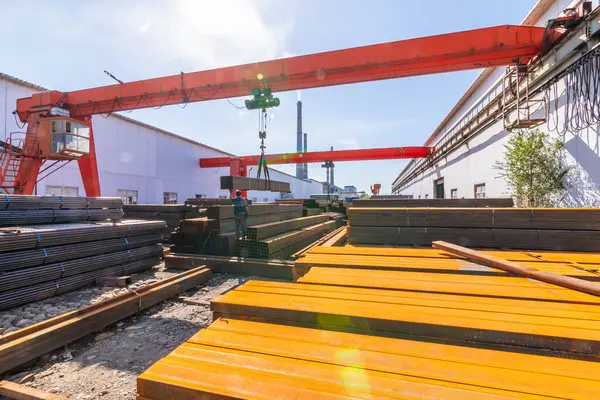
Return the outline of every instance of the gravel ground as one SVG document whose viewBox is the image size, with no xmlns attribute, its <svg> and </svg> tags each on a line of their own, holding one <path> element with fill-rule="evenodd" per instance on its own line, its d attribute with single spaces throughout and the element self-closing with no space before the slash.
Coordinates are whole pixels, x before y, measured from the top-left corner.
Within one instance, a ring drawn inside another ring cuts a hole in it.
<svg viewBox="0 0 600 400">
<path fill-rule="evenodd" d="M 68 397 L 72 399 L 103 399 L 110 400 L 135 399 L 137 376 L 155 362 L 173 350 L 202 328 L 207 327 L 212 321 L 212 313 L 209 308 L 210 300 L 250 279 L 265 279 L 258 277 L 244 277 L 216 273 L 206 286 L 182 293 L 179 297 L 168 300 L 108 327 L 102 331 L 88 336 L 37 360 L 27 367 L 4 378 L 16 382 Z M 37 316 L 42 314 L 48 317 L 72 310 L 114 296 L 122 290 L 108 289 L 87 288 L 13 310 L 3 314 L 16 316 L 20 312 L 29 312 Z M 169 276 L 180 271 L 171 272 L 162 266 L 148 272 L 136 275 L 134 282 L 139 286 Z M 203 305 L 191 305 L 180 302 L 181 296 L 198 301 Z M 50 305 L 58 310 L 42 311 L 45 305 Z M 27 311 L 28 307 L 37 312 Z M 1 315 L 4 320 L 9 320 Z"/>
</svg>

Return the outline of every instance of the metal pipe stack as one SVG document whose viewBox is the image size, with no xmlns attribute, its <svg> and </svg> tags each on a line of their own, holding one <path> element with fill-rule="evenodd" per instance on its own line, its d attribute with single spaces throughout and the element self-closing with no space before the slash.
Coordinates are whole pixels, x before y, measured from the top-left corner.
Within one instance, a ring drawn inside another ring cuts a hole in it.
<svg viewBox="0 0 600 400">
<path fill-rule="evenodd" d="M 121 198 L 90 198 L 82 197 L 66 198 L 42 196 L 28 196 L 6 195 L 0 198 L 0 225 L 9 227 L 0 228 L 0 310 L 47 298 L 94 283 L 97 278 L 129 274 L 146 269 L 158 263 L 162 255 L 162 233 L 166 226 L 164 221 L 119 220 L 123 217 Z"/>
</svg>

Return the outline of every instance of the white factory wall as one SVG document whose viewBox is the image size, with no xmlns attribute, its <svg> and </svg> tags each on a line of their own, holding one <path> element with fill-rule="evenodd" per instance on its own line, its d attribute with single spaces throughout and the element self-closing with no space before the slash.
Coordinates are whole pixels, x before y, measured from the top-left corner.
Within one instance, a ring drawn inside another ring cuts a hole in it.
<svg viewBox="0 0 600 400">
<path fill-rule="evenodd" d="M 444 198 L 451 198 L 451 189 L 456 189 L 458 198 L 475 198 L 475 185 L 485 184 L 485 197 L 507 197 L 509 193 L 504 180 L 498 177 L 498 171 L 493 168 L 495 162 L 502 160 L 509 134 L 503 127 L 502 121 L 498 121 L 489 127 L 423 173 L 408 186 L 398 192 L 398 194 L 411 195 L 415 198 L 434 198 L 434 180 L 444 178 Z M 561 138 L 565 145 L 565 157 L 568 164 L 573 168 L 566 183 L 568 190 L 561 204 L 565 206 L 600 207 L 600 125 L 577 132 L 568 132 Z M 466 113 L 496 81 L 504 72 L 504 68 L 497 68 L 478 90 L 470 98 L 448 125 L 447 130 Z M 547 20 L 555 17 L 570 4 L 570 0 L 556 1 L 540 19 L 537 25 L 544 25 Z M 548 121 L 554 121 L 557 115 L 562 123 L 564 116 L 564 85 L 562 81 L 558 84 L 559 106 L 557 113 L 550 106 Z M 557 133 L 550 130 L 547 124 L 543 124 L 540 129 L 557 138 Z"/>
<path fill-rule="evenodd" d="M 202 169 L 197 165 L 200 157 L 220 157 L 228 154 L 192 141 L 128 119 L 113 115 L 107 118 L 93 116 L 93 124 L 102 196 L 117 196 L 119 190 L 128 190 L 137 191 L 139 203 L 162 204 L 164 192 L 177 193 L 177 201 L 182 203 L 185 199 L 199 195 L 210 197 L 228 196 L 228 191 L 220 189 L 220 176 L 229 175 L 229 168 L 209 169 Z M 28 96 L 39 90 L 4 78 L 0 75 L 0 137 L 6 139 L 11 132 L 24 131 L 16 125 L 12 112 L 15 108 L 17 98 Z M 72 162 L 40 181 L 36 189 L 37 194 L 48 194 L 48 187 L 65 187 L 83 196 L 85 192 L 77 163 Z M 305 181 L 279 171 L 271 170 L 271 180 L 289 182 L 293 197 L 302 198 L 322 191 L 320 183 Z M 248 191 L 248 198 L 260 201 L 273 201 L 282 197 L 280 193 L 257 191 Z"/>
</svg>

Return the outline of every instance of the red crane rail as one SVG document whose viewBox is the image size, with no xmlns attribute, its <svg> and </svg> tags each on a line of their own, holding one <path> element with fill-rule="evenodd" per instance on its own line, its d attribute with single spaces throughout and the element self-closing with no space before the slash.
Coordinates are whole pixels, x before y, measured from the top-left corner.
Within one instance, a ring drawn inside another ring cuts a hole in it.
<svg viewBox="0 0 600 400">
<path fill-rule="evenodd" d="M 433 147 L 394 147 L 390 148 L 378 148 L 351 150 L 322 151 L 301 153 L 266 154 L 262 157 L 268 165 L 292 164 L 301 163 L 312 163 L 330 161 L 336 162 L 345 161 L 381 160 L 392 159 L 419 158 L 425 158 L 433 151 Z M 200 168 L 230 167 L 233 162 L 239 162 L 239 166 L 247 166 L 256 165 L 259 161 L 261 155 L 253 155 L 249 156 L 204 158 L 199 159 L 199 164 Z"/>
</svg>

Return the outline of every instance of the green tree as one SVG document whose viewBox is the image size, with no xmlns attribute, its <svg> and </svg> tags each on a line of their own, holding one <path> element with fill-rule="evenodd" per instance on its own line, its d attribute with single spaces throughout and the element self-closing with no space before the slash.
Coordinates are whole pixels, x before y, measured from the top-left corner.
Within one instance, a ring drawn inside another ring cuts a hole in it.
<svg viewBox="0 0 600 400">
<path fill-rule="evenodd" d="M 518 207 L 548 207 L 555 206 L 566 190 L 564 179 L 571 169 L 564 165 L 563 144 L 557 139 L 551 139 L 549 135 L 537 129 L 530 129 L 512 133 L 506 146 L 503 160 L 496 162 L 494 168 L 500 171 L 499 177 L 504 178 L 510 191 L 511 196 L 515 199 Z"/>
</svg>

